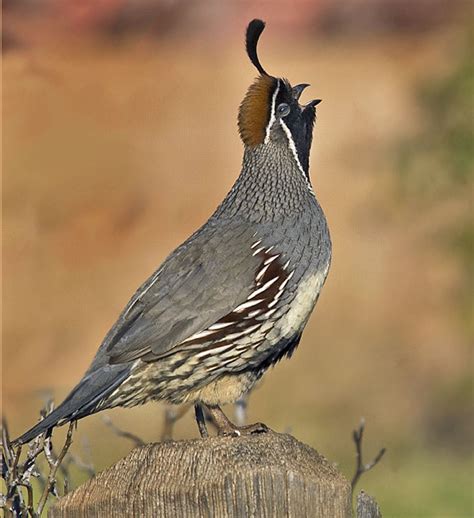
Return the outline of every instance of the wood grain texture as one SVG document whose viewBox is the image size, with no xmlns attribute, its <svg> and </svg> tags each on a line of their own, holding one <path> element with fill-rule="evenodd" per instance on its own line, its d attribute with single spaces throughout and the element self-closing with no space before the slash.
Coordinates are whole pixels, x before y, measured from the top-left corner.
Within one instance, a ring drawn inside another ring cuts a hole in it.
<svg viewBox="0 0 474 518">
<path fill-rule="evenodd" d="M 264 434 L 235 438 L 223 437 L 151 444 L 134 449 L 129 455 L 58 501 L 49 511 L 49 518 L 80 517 L 114 517 L 133 516 L 161 518 L 168 517 L 296 517 L 322 517 L 345 518 L 351 516 L 351 491 L 349 482 L 323 457 L 314 450 L 288 435 L 269 432 Z"/>
<path fill-rule="evenodd" d="M 379 507 L 375 499 L 363 491 L 361 491 L 357 497 L 357 503 L 356 508 L 357 514 L 357 518 L 382 518 L 381 512 Z"/>
</svg>

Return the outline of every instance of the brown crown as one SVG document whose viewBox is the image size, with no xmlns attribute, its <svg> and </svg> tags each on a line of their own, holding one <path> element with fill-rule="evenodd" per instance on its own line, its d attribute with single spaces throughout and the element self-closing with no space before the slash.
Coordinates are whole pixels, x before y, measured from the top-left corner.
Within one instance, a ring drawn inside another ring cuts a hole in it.
<svg viewBox="0 0 474 518">
<path fill-rule="evenodd" d="M 277 81 L 274 77 L 266 75 L 260 75 L 249 88 L 240 106 L 238 121 L 239 132 L 244 144 L 253 147 L 263 143 L 265 136 L 265 131 L 270 119 L 271 103 L 272 96 L 275 89 Z"/>
</svg>

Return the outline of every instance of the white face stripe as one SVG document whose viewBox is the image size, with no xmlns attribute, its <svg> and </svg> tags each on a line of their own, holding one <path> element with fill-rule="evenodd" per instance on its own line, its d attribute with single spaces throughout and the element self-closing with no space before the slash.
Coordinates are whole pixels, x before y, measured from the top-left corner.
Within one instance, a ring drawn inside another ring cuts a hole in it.
<svg viewBox="0 0 474 518">
<path fill-rule="evenodd" d="M 314 194 L 312 187 L 303 168 L 299 159 L 295 143 L 292 136 L 291 132 L 285 122 L 280 117 L 279 122 L 286 135 L 288 139 L 289 146 L 295 159 L 297 166 L 303 175 L 306 181 L 309 188 L 310 192 Z M 264 143 L 267 144 L 270 139 L 270 132 L 272 126 L 276 120 L 275 107 L 276 102 L 276 98 L 279 92 L 280 88 L 280 79 L 277 79 L 277 86 L 272 96 L 270 119 L 265 131 L 265 136 Z M 259 252 L 261 251 L 259 248 Z M 256 255 L 255 253 L 252 255 Z"/>
<path fill-rule="evenodd" d="M 292 136 L 291 132 L 288 127 L 283 120 L 284 119 L 280 119 L 279 121 L 288 139 L 289 145 L 289 146 L 296 161 L 298 167 L 303 174 L 305 174 L 300 162 L 297 151 L 295 143 Z"/>
<path fill-rule="evenodd" d="M 269 122 L 266 128 L 265 133 L 265 138 L 264 142 L 266 145 L 269 141 L 270 137 L 270 131 L 272 126 L 276 119 L 275 112 L 275 108 L 276 98 L 279 92 L 280 88 L 280 79 L 277 79 L 277 87 L 276 87 L 272 97 L 271 109 Z"/>
<path fill-rule="evenodd" d="M 288 139 L 289 146 L 295 159 L 297 166 L 303 175 L 306 181 L 311 192 L 313 192 L 312 187 L 308 180 L 307 176 L 300 162 L 297 151 L 295 143 L 292 136 L 291 132 L 288 127 L 282 119 L 279 120 L 281 126 L 285 133 Z"/>
</svg>

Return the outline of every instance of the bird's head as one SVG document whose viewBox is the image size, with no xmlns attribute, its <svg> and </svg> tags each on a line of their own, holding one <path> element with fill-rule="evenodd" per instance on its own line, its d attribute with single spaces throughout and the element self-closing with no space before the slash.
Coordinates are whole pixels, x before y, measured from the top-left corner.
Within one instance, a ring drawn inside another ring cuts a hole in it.
<svg viewBox="0 0 474 518">
<path fill-rule="evenodd" d="M 313 128 L 316 115 L 316 105 L 320 103 L 321 99 L 316 99 L 304 105 L 299 104 L 300 96 L 308 84 L 299 84 L 293 87 L 286 79 L 274 77 L 268 74 L 262 66 L 257 54 L 257 44 L 265 25 L 263 21 L 254 18 L 248 26 L 246 34 L 246 47 L 247 53 L 252 63 L 257 69 L 260 75 L 249 88 L 240 107 L 238 121 L 240 135 L 245 146 L 251 147 L 264 146 L 272 142 L 279 142 L 289 147 L 300 167 L 308 176 L 309 162 L 309 156 L 311 145 Z"/>
</svg>

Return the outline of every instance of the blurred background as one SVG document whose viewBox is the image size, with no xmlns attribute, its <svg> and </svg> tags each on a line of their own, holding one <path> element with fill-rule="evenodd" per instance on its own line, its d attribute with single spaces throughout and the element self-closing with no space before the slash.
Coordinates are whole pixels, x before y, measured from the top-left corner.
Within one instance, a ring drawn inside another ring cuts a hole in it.
<svg viewBox="0 0 474 518">
<path fill-rule="evenodd" d="M 3 0 L 3 409 L 14 437 L 35 422 L 47 393 L 61 400 L 83 374 L 102 339 L 134 291 L 175 246 L 206 220 L 231 186 L 239 172 L 242 150 L 236 127 L 237 108 L 255 74 L 244 52 L 244 30 L 249 20 L 259 16 L 268 22 L 260 47 L 261 60 L 268 72 L 312 85 L 307 95 L 324 99 L 319 107 L 311 163 L 312 182 L 332 229 L 334 259 L 326 287 L 294 357 L 273 369 L 249 398 L 249 420 L 261 420 L 277 431 L 288 431 L 320 451 L 350 477 L 355 464 L 351 432 L 363 415 L 367 421 L 365 452 L 368 460 L 384 445 L 388 452 L 379 466 L 363 477 L 360 487 L 377 497 L 385 517 L 472 517 L 473 441 L 473 280 L 471 275 L 474 229 L 470 207 L 473 183 L 473 74 L 472 3 L 455 0 L 344 0 L 213 1 L 169 0 Z M 109 431 L 98 414 L 80 422 L 73 448 L 101 470 L 129 452 L 132 444 Z M 159 440 L 165 405 L 151 404 L 141 408 L 108 412 L 114 423 L 150 441 Z M 197 437 L 190 412 L 176 425 L 175 438 Z M 76 485 L 86 476 L 78 471 Z"/>
</svg>

